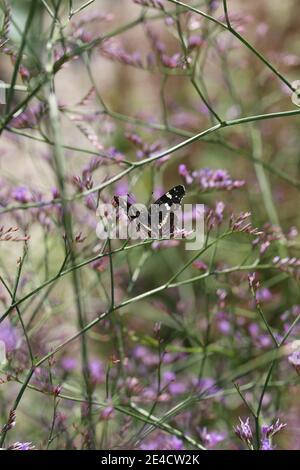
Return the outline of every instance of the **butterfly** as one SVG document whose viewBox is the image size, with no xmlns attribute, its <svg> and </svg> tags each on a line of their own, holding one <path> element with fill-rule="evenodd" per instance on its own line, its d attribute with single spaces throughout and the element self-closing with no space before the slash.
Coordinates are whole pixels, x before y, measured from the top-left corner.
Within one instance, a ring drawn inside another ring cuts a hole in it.
<svg viewBox="0 0 300 470">
<path fill-rule="evenodd" d="M 169 234 L 169 238 L 173 238 L 176 225 L 176 209 L 178 209 L 185 194 L 185 187 L 182 185 L 177 185 L 172 188 L 155 201 L 151 205 L 146 211 L 142 213 L 137 209 L 135 211 L 134 204 L 128 194 L 125 202 L 120 196 L 114 196 L 113 201 L 113 205 L 117 208 L 121 208 L 127 215 L 130 222 L 138 218 L 138 222 L 140 231 L 153 238 L 166 238 Z M 152 224 L 153 220 L 155 220 L 155 224 Z"/>
</svg>

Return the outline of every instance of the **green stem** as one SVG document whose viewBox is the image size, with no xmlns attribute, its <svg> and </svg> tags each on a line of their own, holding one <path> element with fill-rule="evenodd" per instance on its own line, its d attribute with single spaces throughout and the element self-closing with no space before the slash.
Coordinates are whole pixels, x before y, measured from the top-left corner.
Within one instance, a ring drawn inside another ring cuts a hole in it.
<svg viewBox="0 0 300 470">
<path fill-rule="evenodd" d="M 18 74 L 20 65 L 22 60 L 23 53 L 26 43 L 27 37 L 35 12 L 38 2 L 37 0 L 32 0 L 30 6 L 22 38 L 15 64 L 10 88 L 9 88 L 6 106 L 6 113 L 9 113 L 10 107 L 13 97 Z"/>
</svg>

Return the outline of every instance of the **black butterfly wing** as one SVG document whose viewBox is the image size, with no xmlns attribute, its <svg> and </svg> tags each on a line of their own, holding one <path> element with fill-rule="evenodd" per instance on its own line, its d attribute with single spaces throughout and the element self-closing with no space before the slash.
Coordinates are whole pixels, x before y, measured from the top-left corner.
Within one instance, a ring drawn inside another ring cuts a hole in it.
<svg viewBox="0 0 300 470">
<path fill-rule="evenodd" d="M 176 218 L 173 209 L 180 204 L 185 194 L 185 187 L 182 185 L 177 185 L 169 190 L 153 203 L 154 209 L 159 212 L 159 224 L 158 228 L 154 231 L 154 236 L 158 238 L 164 237 L 170 235 L 171 239 L 174 235 L 175 226 L 176 222 Z M 148 221 L 149 227 L 151 224 L 151 209 L 148 212 Z"/>
<path fill-rule="evenodd" d="M 156 205 L 160 205 L 165 204 L 170 207 L 174 204 L 180 204 L 182 199 L 185 195 L 185 187 L 182 185 L 177 185 L 172 188 L 167 192 L 164 194 L 153 203 Z"/>
</svg>

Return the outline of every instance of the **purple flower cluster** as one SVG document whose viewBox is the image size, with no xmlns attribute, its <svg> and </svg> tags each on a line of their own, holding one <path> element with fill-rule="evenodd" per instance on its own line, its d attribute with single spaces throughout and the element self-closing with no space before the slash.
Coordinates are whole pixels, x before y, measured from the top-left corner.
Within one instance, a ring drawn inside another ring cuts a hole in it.
<svg viewBox="0 0 300 470">
<path fill-rule="evenodd" d="M 204 446 L 208 449 L 212 449 L 214 448 L 221 442 L 226 438 L 226 433 L 222 432 L 213 431 L 209 431 L 206 427 L 203 428 L 198 430 L 199 434 L 199 435 Z"/>
<path fill-rule="evenodd" d="M 6 350 L 6 353 L 12 353 L 20 344 L 21 339 L 19 330 L 11 323 L 9 319 L 6 319 L 0 323 L 0 341 L 4 342 Z"/>
<path fill-rule="evenodd" d="M 142 69 L 147 67 L 148 65 L 143 63 L 143 61 L 140 52 L 136 52 L 130 53 L 125 51 L 122 46 L 113 40 L 107 40 L 102 44 L 101 49 L 101 54 L 106 58 L 113 61 L 119 62 L 123 64 L 135 67 Z"/>
<path fill-rule="evenodd" d="M 154 155 L 161 147 L 161 142 L 157 141 L 151 144 L 144 142 L 142 138 L 138 135 L 134 133 L 126 133 L 125 136 L 134 146 L 138 148 L 137 152 L 136 153 L 138 159 L 146 158 Z"/>
<path fill-rule="evenodd" d="M 23 236 L 18 234 L 19 228 L 17 227 L 9 227 L 7 230 L 4 226 L 0 226 L 0 241 L 5 241 L 24 242 L 29 240 L 31 236 L 25 235 Z"/>
<path fill-rule="evenodd" d="M 188 186 L 194 184 L 199 185 L 202 191 L 217 190 L 228 190 L 239 189 L 245 185 L 245 180 L 233 180 L 227 171 L 219 169 L 215 170 L 209 168 L 205 168 L 197 170 L 190 172 L 184 163 L 179 166 L 179 173 L 184 179 Z"/>
<path fill-rule="evenodd" d="M 274 446 L 272 443 L 272 439 L 275 435 L 283 430 L 286 426 L 286 424 L 282 423 L 278 419 L 270 425 L 265 425 L 265 424 L 261 426 L 261 435 L 260 450 L 273 450 Z M 254 435 L 250 425 L 250 419 L 249 417 L 244 421 L 239 417 L 240 424 L 235 427 L 234 430 L 236 434 L 247 446 L 251 450 L 255 449 L 254 439 Z"/>
<path fill-rule="evenodd" d="M 15 443 L 11 445 L 6 449 L 10 450 L 14 450 L 23 451 L 32 450 L 36 447 L 31 443 L 33 442 L 15 442 Z"/>
<path fill-rule="evenodd" d="M 148 439 L 144 440 L 142 444 L 140 444 L 139 449 L 148 451 L 153 450 L 183 450 L 185 449 L 183 441 L 175 436 L 169 436 L 163 433 L 157 432 L 156 435 Z"/>
<path fill-rule="evenodd" d="M 288 272 L 292 274 L 296 279 L 300 279 L 300 259 L 299 259 L 295 257 L 288 257 L 282 258 L 279 256 L 275 256 L 272 261 L 273 264 L 279 269 L 284 272 Z"/>
<path fill-rule="evenodd" d="M 17 129 L 33 128 L 39 123 L 41 119 L 46 113 L 47 109 L 44 103 L 38 102 L 37 104 L 29 106 L 22 112 L 17 116 L 13 118 L 10 122 L 10 127 Z"/>
<path fill-rule="evenodd" d="M 252 227 L 252 226 L 250 222 L 246 222 L 249 217 L 251 216 L 251 212 L 243 212 L 238 215 L 239 216 L 232 215 L 230 219 L 230 227 L 232 231 L 236 232 L 240 232 L 247 233 L 251 235 L 259 236 L 263 233 L 257 228 Z"/>
</svg>

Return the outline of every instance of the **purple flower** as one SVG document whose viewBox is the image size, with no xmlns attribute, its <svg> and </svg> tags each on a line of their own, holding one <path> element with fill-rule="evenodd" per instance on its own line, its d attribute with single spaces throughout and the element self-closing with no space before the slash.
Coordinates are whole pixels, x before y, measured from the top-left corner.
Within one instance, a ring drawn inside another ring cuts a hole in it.
<svg viewBox="0 0 300 470">
<path fill-rule="evenodd" d="M 135 397 L 135 400 L 140 402 L 147 403 L 152 403 L 155 401 L 157 401 L 161 403 L 166 403 L 170 401 L 170 395 L 167 393 L 161 393 L 158 397 L 157 392 L 157 387 L 155 390 L 149 387 L 143 389 L 142 393 Z"/>
<path fill-rule="evenodd" d="M 19 70 L 20 76 L 21 76 L 23 80 L 28 81 L 30 78 L 30 73 L 29 69 L 22 64 L 20 64 Z"/>
<path fill-rule="evenodd" d="M 117 182 L 114 193 L 116 196 L 120 196 L 124 195 L 128 193 L 128 182 L 126 181 L 121 181 L 123 180 Z"/>
<path fill-rule="evenodd" d="M 262 428 L 262 432 L 265 437 L 270 438 L 277 434 L 279 432 L 286 427 L 286 423 L 280 423 L 279 419 L 278 419 L 270 425 L 263 425 Z"/>
<path fill-rule="evenodd" d="M 254 342 L 257 347 L 268 348 L 271 344 L 272 342 L 270 336 L 261 332 L 260 326 L 256 323 L 251 323 L 249 324 L 248 329 L 251 336 Z"/>
<path fill-rule="evenodd" d="M 205 104 L 201 102 L 196 105 L 196 109 L 203 115 L 208 116 L 209 114 L 209 110 Z"/>
<path fill-rule="evenodd" d="M 222 221 L 223 221 L 225 205 L 222 201 L 218 201 L 215 205 L 215 209 L 208 209 L 207 207 L 205 217 L 208 231 L 209 231 L 215 227 L 221 225 Z"/>
<path fill-rule="evenodd" d="M 270 290 L 266 288 L 262 288 L 257 290 L 256 297 L 258 301 L 264 301 L 266 302 L 271 300 L 272 298 L 272 294 Z"/>
<path fill-rule="evenodd" d="M 197 269 L 201 271 L 207 271 L 208 267 L 204 262 L 200 260 L 196 260 L 193 264 L 193 266 Z"/>
<path fill-rule="evenodd" d="M 14 450 L 25 451 L 34 449 L 36 447 L 30 442 L 16 442 L 7 448 L 10 450 Z"/>
<path fill-rule="evenodd" d="M 217 201 L 215 207 L 214 213 L 218 221 L 218 223 L 221 223 L 223 219 L 223 213 L 225 208 L 225 204 L 221 201 Z"/>
<path fill-rule="evenodd" d="M 38 103 L 27 107 L 22 113 L 15 117 L 10 121 L 10 127 L 18 129 L 31 128 L 35 126 L 40 121 L 41 117 L 45 114 L 46 108 L 43 103 Z"/>
<path fill-rule="evenodd" d="M 167 371 L 163 373 L 163 381 L 167 384 L 176 380 L 176 376 L 174 372 L 170 371 Z"/>
<path fill-rule="evenodd" d="M 270 451 L 268 450 L 273 450 L 273 448 L 268 439 L 262 439 L 261 442 L 261 450 Z"/>
<path fill-rule="evenodd" d="M 133 356 L 137 359 L 141 361 L 145 366 L 155 366 L 157 365 L 159 360 L 157 354 L 152 353 L 149 349 L 144 346 L 138 345 L 133 351 Z"/>
<path fill-rule="evenodd" d="M 269 425 L 264 424 L 261 428 L 262 435 L 261 444 L 261 449 L 264 450 L 272 450 L 275 448 L 272 444 L 272 437 L 282 430 L 286 427 L 286 423 L 280 423 L 279 419 L 275 420 L 273 424 Z"/>
<path fill-rule="evenodd" d="M 148 441 L 144 442 L 140 445 L 139 449 L 144 450 L 184 450 L 183 442 L 178 437 L 174 436 L 170 436 L 160 433 L 158 433 L 155 437 Z"/>
<path fill-rule="evenodd" d="M 200 390 L 203 390 L 208 389 L 214 386 L 215 382 L 215 380 L 211 377 L 205 377 L 201 379 L 200 379 L 198 383 L 198 386 Z"/>
<path fill-rule="evenodd" d="M 143 141 L 143 140 L 140 136 L 135 133 L 129 132 L 128 131 L 125 135 L 126 138 L 135 145 L 138 149 L 136 153 L 138 159 L 140 159 L 150 157 L 154 157 L 157 153 L 157 152 L 161 147 L 161 142 L 157 141 L 151 144 Z M 162 159 L 160 159 L 160 161 L 159 165 L 161 164 L 161 160 L 167 161 L 165 160 L 169 158 L 168 156 L 167 156 Z"/>
<path fill-rule="evenodd" d="M 192 35 L 188 40 L 188 44 L 187 44 L 189 49 L 197 48 L 203 44 L 203 40 L 201 36 L 197 35 Z"/>
<path fill-rule="evenodd" d="M 145 443 L 141 444 L 139 448 L 141 450 L 147 450 L 145 451 L 154 450 L 162 450 L 158 447 L 157 446 L 157 442 L 155 440 Z"/>
<path fill-rule="evenodd" d="M 292 239 L 296 238 L 298 235 L 298 231 L 297 227 L 293 226 L 289 228 L 287 235 L 286 235 L 289 240 Z"/>
<path fill-rule="evenodd" d="M 139 68 L 144 68 L 144 65 L 142 61 L 140 53 L 138 51 L 131 53 L 127 52 L 122 49 L 121 45 L 111 39 L 104 42 L 101 47 L 101 52 L 103 56 L 109 59 L 126 65 L 133 66 Z"/>
<path fill-rule="evenodd" d="M 263 232 L 260 231 L 256 228 L 252 227 L 251 223 L 246 220 L 251 216 L 251 212 L 241 212 L 240 214 L 236 216 L 232 213 L 230 220 L 230 227 L 232 231 L 239 232 L 248 233 L 252 235 L 256 235 L 260 236 Z M 249 274 L 249 281 L 251 287 L 250 277 L 253 275 Z M 255 289 L 256 289 L 260 286 L 256 284 Z"/>
<path fill-rule="evenodd" d="M 162 362 L 165 364 L 170 364 L 183 359 L 186 357 L 186 354 L 182 352 L 176 353 L 174 353 L 168 352 L 164 354 Z"/>
<path fill-rule="evenodd" d="M 249 423 L 250 419 L 249 417 L 248 417 L 245 422 L 240 418 L 239 417 L 240 423 L 240 424 L 235 427 L 234 428 L 235 434 L 244 442 L 245 442 L 250 449 L 253 449 L 253 436 L 251 428 Z"/>
<path fill-rule="evenodd" d="M 103 365 L 101 361 L 97 359 L 92 359 L 89 363 L 89 368 L 92 381 L 96 384 L 97 383 L 103 383 L 105 379 L 105 373 L 103 367 Z"/>
<path fill-rule="evenodd" d="M 295 369 L 299 375 L 300 373 L 300 350 L 292 352 L 288 357 L 288 360 L 290 364 L 292 364 Z"/>
<path fill-rule="evenodd" d="M 0 341 L 4 342 L 6 350 L 7 353 L 11 353 L 12 351 L 16 349 L 20 339 L 18 332 L 18 330 L 13 326 L 11 324 L 9 319 L 5 319 L 0 325 Z"/>
<path fill-rule="evenodd" d="M 218 321 L 218 327 L 219 331 L 225 335 L 226 335 L 230 334 L 231 330 L 231 325 L 229 321 L 225 319 L 222 319 Z"/>
<path fill-rule="evenodd" d="M 170 383 L 168 388 L 171 395 L 173 396 L 183 394 L 187 392 L 187 385 L 186 383 L 178 382 L 174 382 Z"/>
<path fill-rule="evenodd" d="M 60 196 L 59 191 L 57 187 L 53 187 L 51 191 L 52 195 L 53 200 L 54 199 L 58 199 Z"/>
<path fill-rule="evenodd" d="M 194 182 L 198 183 L 203 191 L 212 190 L 230 190 L 237 189 L 245 185 L 245 180 L 233 180 L 229 174 L 226 170 L 218 169 L 216 170 L 208 168 L 204 168 L 199 170 L 193 171 L 191 176 Z M 181 168 L 181 173 L 183 170 Z"/>
<path fill-rule="evenodd" d="M 180 67 L 182 68 L 183 63 L 182 65 L 181 55 L 178 53 L 175 54 L 171 56 L 170 56 L 166 54 L 162 54 L 161 58 L 162 60 L 163 65 L 169 68 L 173 68 L 172 69 Z"/>
<path fill-rule="evenodd" d="M 212 11 L 217 9 L 219 6 L 219 0 L 210 0 L 209 4 L 210 8 Z"/>
<path fill-rule="evenodd" d="M 197 430 L 204 445 L 208 448 L 212 448 L 216 446 L 217 444 L 225 439 L 226 435 L 227 434 L 219 432 L 211 431 L 213 432 L 208 432 L 206 427 L 205 427 L 201 429 L 197 429 Z"/>
<path fill-rule="evenodd" d="M 50 393 L 53 393 L 53 387 L 50 381 L 49 375 L 49 371 L 46 368 L 42 367 L 36 367 L 34 371 L 33 377 L 33 381 L 41 390 L 46 391 Z"/>
<path fill-rule="evenodd" d="M 71 357 L 64 357 L 61 362 L 61 366 L 64 370 L 66 372 L 70 372 L 77 368 L 77 361 L 75 358 Z"/>
<path fill-rule="evenodd" d="M 180 164 L 179 167 L 179 174 L 185 178 L 185 183 L 189 185 L 193 183 L 193 179 L 185 164 Z"/>
<path fill-rule="evenodd" d="M 273 450 L 272 442 L 271 441 L 273 436 L 279 432 L 286 427 L 286 424 L 282 423 L 281 424 L 278 418 L 273 424 L 269 425 L 263 425 L 261 428 L 262 437 L 261 442 L 261 450 Z M 244 442 L 245 442 L 249 449 L 253 450 L 254 446 L 253 445 L 253 436 L 251 428 L 249 422 L 249 416 L 244 423 L 240 418 L 240 425 L 235 426 L 234 430 L 237 436 Z"/>
<path fill-rule="evenodd" d="M 107 151 L 107 155 L 117 162 L 122 162 L 125 158 L 124 154 L 123 154 L 115 148 L 114 147 L 110 147 Z"/>
<path fill-rule="evenodd" d="M 184 449 L 182 440 L 181 440 L 175 436 L 172 436 L 169 440 L 170 451 L 171 450 L 182 450 Z"/>
<path fill-rule="evenodd" d="M 27 203 L 31 201 L 32 201 L 32 195 L 29 190 L 26 186 L 21 186 L 13 189 L 11 193 L 11 197 L 15 200 L 22 203 Z"/>
<path fill-rule="evenodd" d="M 166 46 L 164 42 L 160 40 L 160 39 L 156 32 L 151 28 L 150 28 L 148 24 L 146 27 L 146 33 L 151 43 L 152 47 L 156 53 L 160 56 L 161 56 L 161 54 L 165 52 L 166 48 Z"/>
<path fill-rule="evenodd" d="M 103 257 L 94 261 L 91 266 L 92 266 L 93 269 L 99 272 L 104 272 L 108 266 L 109 262 L 109 261 L 108 257 Z"/>
<path fill-rule="evenodd" d="M 114 410 L 113 406 L 109 405 L 107 406 L 101 410 L 100 417 L 101 420 L 105 420 L 106 421 L 114 418 L 115 413 Z"/>
<path fill-rule="evenodd" d="M 192 384 L 196 387 L 201 394 L 205 395 L 217 393 L 218 391 L 215 380 L 211 377 L 204 377 L 199 380 L 197 378 L 193 378 L 192 380 Z"/>
<path fill-rule="evenodd" d="M 97 207 L 97 203 L 96 199 L 93 194 L 91 194 L 85 197 L 85 204 L 87 208 L 93 211 L 96 211 Z"/>
<path fill-rule="evenodd" d="M 167 248 L 174 247 L 178 246 L 180 243 L 180 241 L 175 239 L 171 239 L 169 240 L 163 240 L 161 241 L 157 240 L 152 243 L 151 246 L 153 250 L 157 251 L 163 248 Z"/>
</svg>

